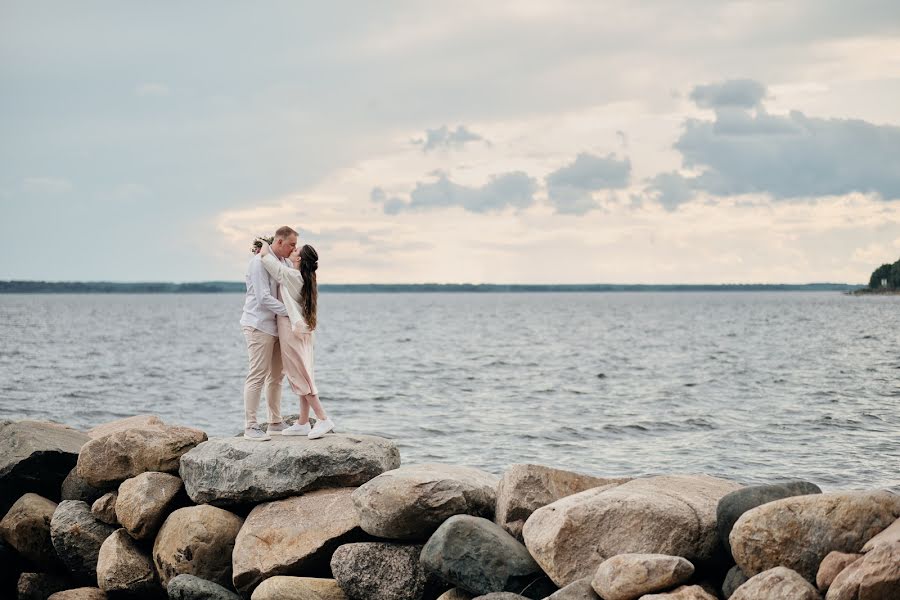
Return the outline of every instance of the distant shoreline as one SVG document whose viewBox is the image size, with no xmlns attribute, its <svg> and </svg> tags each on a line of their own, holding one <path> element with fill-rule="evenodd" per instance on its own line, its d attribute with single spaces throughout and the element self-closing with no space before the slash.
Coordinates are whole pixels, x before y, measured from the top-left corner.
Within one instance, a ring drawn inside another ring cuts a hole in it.
<svg viewBox="0 0 900 600">
<path fill-rule="evenodd" d="M 426 284 L 322 284 L 319 289 L 325 293 L 523 293 L 550 292 L 735 292 L 758 291 L 829 291 L 851 293 L 863 293 L 864 286 L 832 283 L 793 284 L 675 284 L 663 285 L 641 284 L 580 284 L 558 285 L 518 284 L 513 285 L 495 284 Z M 0 294 L 202 294 L 245 293 L 244 282 L 206 282 L 184 283 L 146 282 L 123 283 L 119 282 L 55 282 L 33 281 L 0 281 Z"/>
</svg>

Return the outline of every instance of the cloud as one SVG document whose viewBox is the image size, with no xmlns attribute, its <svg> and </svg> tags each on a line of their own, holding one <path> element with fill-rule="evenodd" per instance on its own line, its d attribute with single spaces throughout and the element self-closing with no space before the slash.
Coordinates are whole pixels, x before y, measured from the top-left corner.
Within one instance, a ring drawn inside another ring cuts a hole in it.
<svg viewBox="0 0 900 600">
<path fill-rule="evenodd" d="M 682 204 L 690 200 L 694 194 L 692 180 L 683 176 L 676 172 L 669 172 L 667 173 L 661 173 L 652 178 L 647 189 L 664 208 L 669 211 L 674 211 Z"/>
<path fill-rule="evenodd" d="M 758 83 L 754 93 L 739 93 L 755 88 L 745 83 L 735 87 L 733 81 L 726 84 L 696 87 L 691 95 L 699 105 L 718 107 L 712 120 L 688 119 L 674 148 L 681 153 L 684 167 L 700 171 L 699 175 L 681 181 L 669 174 L 655 177 L 652 187 L 661 193 L 661 201 L 676 205 L 685 198 L 685 187 L 701 190 L 720 196 L 760 193 L 779 199 L 810 198 L 856 192 L 876 193 L 886 200 L 900 199 L 900 126 L 878 125 L 857 119 L 828 119 L 809 117 L 796 110 L 783 115 L 768 114 L 760 102 L 764 88 Z"/>
<path fill-rule="evenodd" d="M 548 199 L 559 213 L 581 215 L 598 206 L 592 193 L 600 190 L 621 189 L 629 185 L 631 171 L 631 164 L 628 158 L 619 159 L 613 154 L 602 157 L 580 152 L 572 163 L 548 174 L 546 178 Z"/>
<path fill-rule="evenodd" d="M 478 141 L 487 141 L 482 136 L 473 132 L 463 125 L 459 125 L 455 130 L 450 130 L 445 124 L 439 128 L 435 129 L 426 129 L 426 136 L 424 140 L 422 139 L 413 140 L 414 143 L 423 146 L 423 152 L 428 152 L 432 150 L 445 149 L 461 149 L 466 143 Z"/>
<path fill-rule="evenodd" d="M 370 196 L 372 200 L 382 204 L 386 214 L 396 214 L 406 211 L 416 211 L 459 206 L 470 212 L 479 213 L 499 211 L 509 207 L 516 208 L 526 208 L 534 204 L 534 194 L 537 189 L 537 181 L 520 170 L 492 176 L 486 184 L 472 187 L 458 184 L 450 180 L 446 173 L 440 172 L 436 174 L 437 179 L 432 182 L 417 182 L 408 199 L 404 200 L 398 197 L 390 197 L 380 188 L 374 188 Z"/>
<path fill-rule="evenodd" d="M 716 109 L 726 107 L 753 108 L 759 106 L 766 94 L 766 89 L 764 85 L 751 79 L 736 79 L 717 83 L 696 86 L 690 94 L 690 99 L 702 108 L 711 108 Z"/>
</svg>

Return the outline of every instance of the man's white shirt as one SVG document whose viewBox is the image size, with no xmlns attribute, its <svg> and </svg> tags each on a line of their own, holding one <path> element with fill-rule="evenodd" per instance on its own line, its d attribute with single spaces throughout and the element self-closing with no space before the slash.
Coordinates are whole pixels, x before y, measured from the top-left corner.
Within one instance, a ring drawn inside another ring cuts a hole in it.
<svg viewBox="0 0 900 600">
<path fill-rule="evenodd" d="M 249 260 L 246 276 L 246 284 L 247 290 L 243 312 L 240 322 L 241 326 L 249 326 L 273 336 L 277 336 L 276 315 L 287 316 L 288 314 L 284 304 L 277 297 L 278 282 L 270 276 L 262 264 L 261 257 L 257 254 Z M 275 257 L 288 267 L 292 267 L 289 260 Z"/>
</svg>

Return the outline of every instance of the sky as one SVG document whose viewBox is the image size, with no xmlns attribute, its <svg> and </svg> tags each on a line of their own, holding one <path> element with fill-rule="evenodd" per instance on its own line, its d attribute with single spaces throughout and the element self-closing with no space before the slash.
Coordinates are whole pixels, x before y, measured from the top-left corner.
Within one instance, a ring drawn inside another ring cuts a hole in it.
<svg viewBox="0 0 900 600">
<path fill-rule="evenodd" d="M 865 283 L 875 266 L 900 259 L 900 3 L 895 1 L 681 2 L 534 1 L 450 2 L 42 2 L 1 0 L 0 5 L 0 236 L 8 250 L 0 254 L 0 279 L 114 281 L 242 281 L 252 239 L 288 224 L 319 251 L 319 281 L 330 283 Z"/>
</svg>

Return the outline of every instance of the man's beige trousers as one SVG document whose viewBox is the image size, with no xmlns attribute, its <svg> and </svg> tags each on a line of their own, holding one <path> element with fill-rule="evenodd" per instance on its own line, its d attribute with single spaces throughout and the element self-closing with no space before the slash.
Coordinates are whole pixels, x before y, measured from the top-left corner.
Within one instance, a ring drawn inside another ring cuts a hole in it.
<svg viewBox="0 0 900 600">
<path fill-rule="evenodd" d="M 249 361 L 249 368 L 244 387 L 245 427 L 257 424 L 257 413 L 263 388 L 265 385 L 268 411 L 268 423 L 281 423 L 281 397 L 283 374 L 281 351 L 278 337 L 267 334 L 252 327 L 244 326 L 242 330 L 246 341 Z"/>
</svg>

